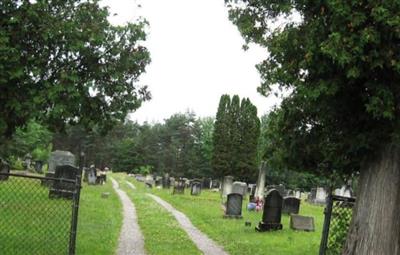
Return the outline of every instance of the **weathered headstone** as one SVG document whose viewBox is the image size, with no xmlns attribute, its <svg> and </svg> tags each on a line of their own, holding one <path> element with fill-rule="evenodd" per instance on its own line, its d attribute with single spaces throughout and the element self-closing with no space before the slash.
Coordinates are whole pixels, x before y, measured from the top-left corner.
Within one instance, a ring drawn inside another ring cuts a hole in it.
<svg viewBox="0 0 400 255">
<path fill-rule="evenodd" d="M 166 189 L 169 189 L 170 187 L 170 178 L 168 173 L 167 173 L 163 175 L 162 183 L 162 187 Z"/>
<path fill-rule="evenodd" d="M 340 190 L 340 196 L 345 197 L 350 197 L 348 198 L 352 197 L 353 193 L 353 192 L 350 186 L 348 185 L 343 185 Z"/>
<path fill-rule="evenodd" d="M 185 186 L 185 179 L 184 181 L 181 177 L 179 180 L 175 181 L 175 185 L 174 185 L 172 194 L 184 194 Z"/>
<path fill-rule="evenodd" d="M 327 199 L 328 194 L 327 193 L 325 189 L 320 187 L 316 189 L 316 194 L 314 203 L 319 204 L 325 204 Z"/>
<path fill-rule="evenodd" d="M 210 178 L 203 178 L 202 183 L 202 187 L 205 189 L 210 189 L 212 184 L 212 179 Z"/>
<path fill-rule="evenodd" d="M 250 203 L 255 202 L 255 198 L 256 184 L 250 184 L 248 185 L 249 187 L 249 201 Z"/>
<path fill-rule="evenodd" d="M 24 170 L 27 170 L 31 168 L 31 165 L 32 157 L 30 153 L 27 153 L 24 157 L 24 163 L 23 161 Z"/>
<path fill-rule="evenodd" d="M 298 214 L 299 212 L 300 206 L 300 202 L 301 200 L 295 197 L 285 197 L 283 200 L 283 202 L 282 213 L 293 214 Z"/>
<path fill-rule="evenodd" d="M 54 151 L 50 154 L 48 172 L 50 173 L 54 173 L 57 166 L 64 165 L 76 166 L 76 161 L 75 157 L 72 153 L 68 151 L 63 151 L 58 150 Z"/>
<path fill-rule="evenodd" d="M 0 158 L 0 173 L 5 174 L 9 174 L 10 172 L 10 167 L 8 163 L 4 160 Z M 4 181 L 8 180 L 9 176 L 7 175 L 0 175 L 0 181 Z"/>
<path fill-rule="evenodd" d="M 273 230 L 278 230 L 282 229 L 281 219 L 282 209 L 282 205 L 283 201 L 282 197 L 278 191 L 274 189 L 273 189 L 268 192 L 266 197 L 265 198 L 264 208 L 262 218 L 262 220 L 256 228 L 257 231 L 261 232 Z"/>
<path fill-rule="evenodd" d="M 294 198 L 295 197 L 299 199 L 301 199 L 301 191 L 300 190 L 296 190 L 294 194 Z"/>
<path fill-rule="evenodd" d="M 255 195 L 255 199 L 257 199 L 264 200 L 265 190 L 265 186 L 267 166 L 266 162 L 262 162 L 260 166 L 259 173 L 256 185 Z"/>
<path fill-rule="evenodd" d="M 226 209 L 224 217 L 229 218 L 242 218 L 242 203 L 243 197 L 241 194 L 235 193 L 230 193 L 232 194 L 228 194 L 227 198 Z"/>
<path fill-rule="evenodd" d="M 155 183 L 154 179 L 152 175 L 146 175 L 145 180 L 146 187 L 152 188 L 153 187 Z"/>
<path fill-rule="evenodd" d="M 202 182 L 199 180 L 193 180 L 191 183 L 191 195 L 200 195 L 202 187 Z"/>
<path fill-rule="evenodd" d="M 51 198 L 61 198 L 72 199 L 75 191 L 75 183 L 70 182 L 66 182 L 66 181 L 62 179 L 73 180 L 75 181 L 77 176 L 79 173 L 79 169 L 73 166 L 68 165 L 65 165 L 61 166 L 57 166 L 55 170 L 55 175 L 54 177 L 58 180 L 54 180 L 51 189 L 50 187 L 49 196 Z"/>
<path fill-rule="evenodd" d="M 247 191 L 247 184 L 243 182 L 239 182 L 235 181 L 237 182 L 233 182 L 232 187 L 232 193 L 237 193 L 243 195 L 241 196 L 245 196 Z"/>
<path fill-rule="evenodd" d="M 93 185 L 97 184 L 96 183 L 97 175 L 97 171 L 95 167 L 93 166 L 91 166 L 91 167 L 87 169 L 88 184 Z"/>
<path fill-rule="evenodd" d="M 222 196 L 223 200 L 226 199 L 228 194 L 232 193 L 233 176 L 232 178 L 232 176 L 225 176 L 224 178 L 222 190 Z"/>
<path fill-rule="evenodd" d="M 216 179 L 213 179 L 211 184 L 211 188 L 214 189 L 219 189 L 221 185 L 220 181 Z"/>
<path fill-rule="evenodd" d="M 293 214 L 290 217 L 290 228 L 295 230 L 310 231 L 315 231 L 314 218 L 312 217 L 304 216 Z"/>
</svg>

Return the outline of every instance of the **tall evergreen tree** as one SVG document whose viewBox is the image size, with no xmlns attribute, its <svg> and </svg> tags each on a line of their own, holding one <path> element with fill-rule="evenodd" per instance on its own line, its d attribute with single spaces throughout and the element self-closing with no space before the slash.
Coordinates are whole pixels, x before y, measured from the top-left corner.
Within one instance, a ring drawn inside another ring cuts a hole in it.
<svg viewBox="0 0 400 255">
<path fill-rule="evenodd" d="M 222 177 L 229 174 L 230 162 L 230 139 L 228 130 L 229 128 L 229 120 L 228 116 L 230 104 L 230 99 L 229 95 L 222 95 L 220 99 L 219 105 L 216 117 L 213 136 L 213 146 L 212 165 L 215 177 Z"/>
</svg>

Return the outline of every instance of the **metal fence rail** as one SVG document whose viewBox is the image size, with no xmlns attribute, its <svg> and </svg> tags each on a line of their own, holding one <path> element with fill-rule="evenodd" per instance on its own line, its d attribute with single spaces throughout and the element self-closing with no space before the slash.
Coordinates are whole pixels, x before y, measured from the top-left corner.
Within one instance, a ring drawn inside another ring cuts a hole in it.
<svg viewBox="0 0 400 255">
<path fill-rule="evenodd" d="M 355 198 L 352 198 L 330 195 L 324 211 L 325 217 L 319 255 L 336 255 L 341 254 L 342 250 L 344 246 L 351 221 L 353 212 L 353 208 L 355 204 Z"/>
<path fill-rule="evenodd" d="M 0 253 L 3 255 L 22 255 L 27 254 L 50 255 L 75 254 L 75 244 L 80 191 L 80 175 L 76 180 L 51 178 L 38 176 L 0 173 L 0 207 Z M 51 195 L 55 192 L 69 192 L 69 197 Z M 71 190 L 55 190 L 55 187 L 68 185 Z"/>
</svg>

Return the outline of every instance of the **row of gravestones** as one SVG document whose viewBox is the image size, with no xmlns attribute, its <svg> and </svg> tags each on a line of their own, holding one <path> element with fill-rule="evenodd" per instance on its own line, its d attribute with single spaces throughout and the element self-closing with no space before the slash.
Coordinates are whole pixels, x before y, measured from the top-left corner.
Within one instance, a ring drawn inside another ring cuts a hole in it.
<svg viewBox="0 0 400 255">
<path fill-rule="evenodd" d="M 93 165 L 88 168 L 85 168 L 83 169 L 84 173 L 83 181 L 88 183 L 90 185 L 95 185 L 102 184 L 106 183 L 107 179 L 107 175 L 106 171 L 102 171 L 99 169 L 95 168 L 95 166 Z"/>
</svg>

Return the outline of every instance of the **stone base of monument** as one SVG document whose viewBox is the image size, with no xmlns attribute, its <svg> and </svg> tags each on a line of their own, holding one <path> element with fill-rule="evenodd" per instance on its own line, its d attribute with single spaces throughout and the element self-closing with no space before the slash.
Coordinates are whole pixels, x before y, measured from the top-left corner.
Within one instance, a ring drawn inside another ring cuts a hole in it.
<svg viewBox="0 0 400 255">
<path fill-rule="evenodd" d="M 254 229 L 259 232 L 263 232 L 277 230 L 282 230 L 282 224 L 278 223 L 268 223 L 260 222 L 258 226 Z"/>
<path fill-rule="evenodd" d="M 230 219 L 241 219 L 244 217 L 241 215 L 223 215 L 223 218 Z"/>
</svg>

